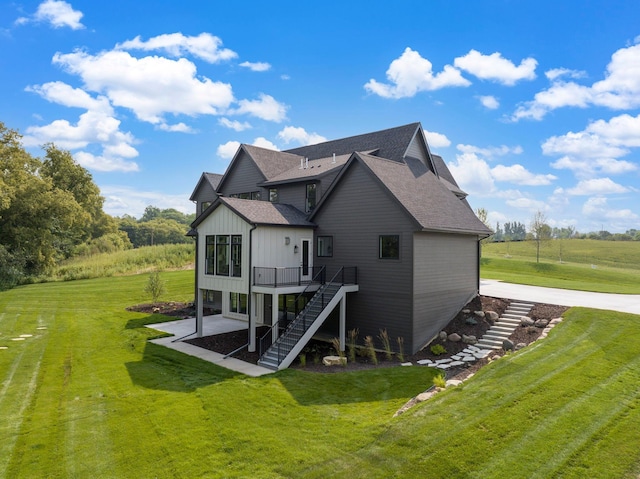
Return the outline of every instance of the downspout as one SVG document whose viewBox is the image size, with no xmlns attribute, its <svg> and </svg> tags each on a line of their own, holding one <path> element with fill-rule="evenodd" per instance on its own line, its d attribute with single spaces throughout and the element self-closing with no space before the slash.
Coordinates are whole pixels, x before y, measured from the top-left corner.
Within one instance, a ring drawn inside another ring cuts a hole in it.
<svg viewBox="0 0 640 479">
<path fill-rule="evenodd" d="M 479 296 L 480 292 L 480 266 L 481 260 L 481 241 L 480 237 L 478 237 L 477 244 L 477 293 Z"/>
<path fill-rule="evenodd" d="M 256 340 L 255 319 L 253 319 L 254 324 L 252 328 L 252 303 L 251 299 L 252 295 L 252 248 L 252 235 L 253 231 L 258 227 L 254 224 L 249 232 L 249 272 L 248 285 L 247 308 L 248 313 L 249 317 L 249 331 L 248 352 L 256 352 Z"/>
</svg>

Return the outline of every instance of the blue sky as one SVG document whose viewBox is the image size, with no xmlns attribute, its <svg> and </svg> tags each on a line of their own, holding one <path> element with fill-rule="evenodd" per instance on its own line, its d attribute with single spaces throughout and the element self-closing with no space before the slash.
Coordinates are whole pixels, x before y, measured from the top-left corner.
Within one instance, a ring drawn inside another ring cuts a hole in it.
<svg viewBox="0 0 640 479">
<path fill-rule="evenodd" d="M 147 204 L 193 212 L 189 197 L 202 171 L 223 173 L 239 143 L 285 149 L 421 121 L 433 152 L 442 155 L 474 208 L 487 208 L 491 224 L 517 221 L 528 225 L 535 212 L 542 210 L 551 226 L 572 226 L 581 231 L 640 229 L 640 1 L 394 1 L 305 2 L 295 1 L 109 1 L 40 1 L 7 1 L 0 3 L 0 121 L 24 134 L 24 144 L 40 157 L 38 146 L 50 141 L 72 152 L 76 160 L 90 171 L 106 199 L 105 209 L 109 214 L 141 216 Z"/>
</svg>

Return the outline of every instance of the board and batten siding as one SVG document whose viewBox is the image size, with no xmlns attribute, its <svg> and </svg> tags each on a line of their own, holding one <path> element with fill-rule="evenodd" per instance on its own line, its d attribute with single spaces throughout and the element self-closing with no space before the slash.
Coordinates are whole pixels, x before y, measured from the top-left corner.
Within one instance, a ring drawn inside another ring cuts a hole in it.
<svg viewBox="0 0 640 479">
<path fill-rule="evenodd" d="M 386 329 L 395 347 L 397 337 L 403 337 L 407 347 L 413 343 L 412 312 L 412 273 L 413 251 L 412 247 L 414 224 L 409 216 L 377 181 L 358 163 L 354 163 L 344 175 L 313 220 L 317 225 L 316 238 L 321 235 L 333 236 L 333 257 L 317 257 L 317 245 L 314 245 L 317 265 L 326 265 L 328 279 L 342 266 L 358 266 L 359 292 L 347 295 L 347 330 L 359 328 L 359 342 L 362 343 L 365 336 L 370 335 L 375 338 L 377 346 L 382 347 L 377 338 L 381 329 Z M 379 235 L 396 235 L 400 235 L 400 260 L 379 260 Z"/>
<path fill-rule="evenodd" d="M 413 350 L 419 349 L 440 332 L 463 307 L 471 299 L 478 293 L 478 257 L 477 236 L 469 235 L 416 232 L 413 237 L 414 261 L 413 285 L 414 309 L 413 313 L 414 319 Z"/>
<path fill-rule="evenodd" d="M 252 247 L 253 251 L 252 256 L 253 266 L 260 267 L 299 267 L 301 264 L 301 239 L 308 239 L 313 242 L 314 233 L 313 228 L 279 227 L 275 226 L 259 226 L 253 231 Z M 298 246 L 298 253 L 293 253 L 296 245 Z M 289 238 L 289 244 L 286 244 L 286 238 Z"/>
<path fill-rule="evenodd" d="M 249 250 L 249 233 L 251 226 L 222 203 L 198 226 L 198 242 L 199 248 L 198 255 L 200 262 L 198 269 L 199 273 L 198 284 L 199 288 L 227 292 L 247 293 L 250 279 Z M 206 256 L 206 239 L 207 235 L 242 235 L 242 274 L 241 278 L 220 276 L 205 274 Z"/>
<path fill-rule="evenodd" d="M 233 164 L 233 168 L 227 172 L 220 193 L 224 196 L 228 196 L 235 194 L 246 193 L 256 191 L 262 191 L 262 200 L 269 199 L 265 198 L 264 189 L 256 186 L 259 183 L 266 180 L 254 162 L 245 151 L 241 151 L 239 156 Z"/>
</svg>

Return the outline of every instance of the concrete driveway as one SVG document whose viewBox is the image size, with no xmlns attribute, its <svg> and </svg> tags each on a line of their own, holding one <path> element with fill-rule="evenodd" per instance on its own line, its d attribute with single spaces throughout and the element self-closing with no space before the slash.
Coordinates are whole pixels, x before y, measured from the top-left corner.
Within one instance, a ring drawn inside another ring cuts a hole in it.
<svg viewBox="0 0 640 479">
<path fill-rule="evenodd" d="M 509 299 L 567 306 L 580 306 L 599 309 L 611 310 L 640 315 L 640 295 L 610 294 L 568 290 L 515 284 L 502 282 L 497 280 L 480 279 L 480 295 Z"/>
</svg>

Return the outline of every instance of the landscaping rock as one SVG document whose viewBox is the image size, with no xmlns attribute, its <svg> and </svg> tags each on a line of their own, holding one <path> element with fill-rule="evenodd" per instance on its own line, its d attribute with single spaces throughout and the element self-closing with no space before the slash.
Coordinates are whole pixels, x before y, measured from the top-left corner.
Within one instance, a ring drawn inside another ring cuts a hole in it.
<svg viewBox="0 0 640 479">
<path fill-rule="evenodd" d="M 545 328 L 549 323 L 549 321 L 545 319 L 537 319 L 539 320 L 535 321 L 534 325 L 539 328 Z"/>
<path fill-rule="evenodd" d="M 515 350 L 519 350 L 527 346 L 527 344 L 525 343 L 518 343 L 517 345 L 516 343 Z"/>
<path fill-rule="evenodd" d="M 484 311 L 475 311 L 474 313 L 477 317 L 484 318 L 485 316 L 485 315 Z"/>
<path fill-rule="evenodd" d="M 446 331 L 441 331 L 439 334 L 439 338 L 441 341 L 445 341 L 446 340 L 448 335 L 447 335 Z"/>
<path fill-rule="evenodd" d="M 323 359 L 323 364 L 326 366 L 345 366 L 347 363 L 347 359 L 346 357 L 334 356 L 325 356 Z"/>
<path fill-rule="evenodd" d="M 514 350 L 514 346 L 513 342 L 507 339 L 506 339 L 504 340 L 503 341 L 503 349 L 506 351 L 512 351 Z"/>
<path fill-rule="evenodd" d="M 469 335 L 464 335 L 463 333 L 462 338 L 463 343 L 468 344 L 476 344 L 478 341 L 476 337 L 477 336 Z"/>
<path fill-rule="evenodd" d="M 494 311 L 487 311 L 486 314 L 489 320 L 494 321 L 498 320 L 499 318 L 499 314 Z"/>
<path fill-rule="evenodd" d="M 477 325 L 478 323 L 478 321 L 472 317 L 469 317 L 465 319 L 465 323 L 471 325 Z"/>
<path fill-rule="evenodd" d="M 534 320 L 528 317 L 524 316 L 523 315 L 520 322 L 521 326 L 533 326 L 535 322 Z"/>
<path fill-rule="evenodd" d="M 458 386 L 462 384 L 462 381 L 460 380 L 455 380 L 451 379 L 446 381 L 446 387 L 449 387 L 454 386 L 452 387 Z"/>
<path fill-rule="evenodd" d="M 464 314 L 470 314 L 471 310 L 469 309 L 463 309 L 462 312 Z"/>
<path fill-rule="evenodd" d="M 458 342 L 462 339 L 460 335 L 456 333 L 449 334 L 447 339 L 452 342 Z"/>
</svg>

